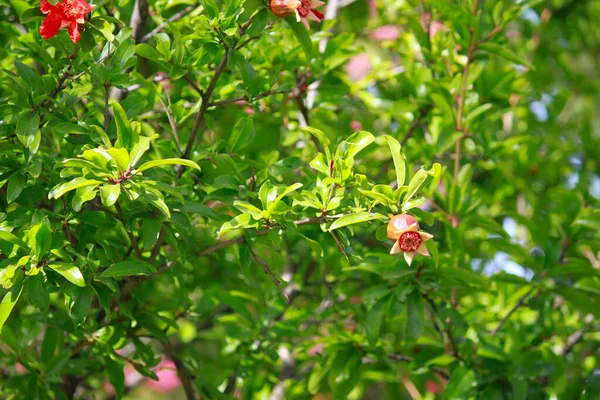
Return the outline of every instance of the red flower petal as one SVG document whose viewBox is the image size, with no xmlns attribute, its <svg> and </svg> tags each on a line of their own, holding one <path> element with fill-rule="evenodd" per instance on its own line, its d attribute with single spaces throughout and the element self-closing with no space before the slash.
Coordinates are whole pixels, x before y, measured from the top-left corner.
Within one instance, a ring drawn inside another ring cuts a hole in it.
<svg viewBox="0 0 600 400">
<path fill-rule="evenodd" d="M 43 14 L 47 14 L 57 9 L 57 7 L 51 4 L 50 4 L 48 0 L 43 0 L 40 5 L 40 9 Z"/>
<path fill-rule="evenodd" d="M 50 13 L 44 20 L 41 25 L 39 30 L 41 35 L 43 39 L 48 39 L 56 35 L 61 26 L 61 16 L 54 13 Z"/>
<path fill-rule="evenodd" d="M 77 43 L 80 39 L 81 35 L 79 31 L 79 24 L 75 21 L 74 21 L 69 25 L 68 32 L 70 37 L 73 42 L 73 43 Z"/>
<path fill-rule="evenodd" d="M 313 9 L 311 10 L 319 19 L 323 20 L 324 18 L 324 14 L 318 11 L 318 10 Z"/>
</svg>

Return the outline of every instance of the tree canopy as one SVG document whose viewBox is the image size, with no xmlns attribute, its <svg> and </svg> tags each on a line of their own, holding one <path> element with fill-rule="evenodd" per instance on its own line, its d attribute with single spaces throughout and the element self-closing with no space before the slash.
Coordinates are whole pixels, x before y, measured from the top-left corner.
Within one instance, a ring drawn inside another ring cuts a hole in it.
<svg viewBox="0 0 600 400">
<path fill-rule="evenodd" d="M 325 4 L 315 0 L 124 0 L 0 1 L 0 397 L 4 399 L 453 399 L 598 399 L 600 395 L 600 233 L 600 2 L 589 0 L 330 0 Z"/>
</svg>

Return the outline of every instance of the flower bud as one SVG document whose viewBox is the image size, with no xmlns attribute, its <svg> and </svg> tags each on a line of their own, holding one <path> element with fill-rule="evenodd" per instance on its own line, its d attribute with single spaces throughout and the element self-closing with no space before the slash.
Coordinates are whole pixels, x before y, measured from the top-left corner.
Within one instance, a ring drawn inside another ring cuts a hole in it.
<svg viewBox="0 0 600 400">
<path fill-rule="evenodd" d="M 401 215 L 390 216 L 390 220 L 387 226 L 387 232 L 388 238 L 396 240 L 398 236 L 397 232 L 403 231 L 409 228 L 411 225 L 416 224 L 417 231 L 419 229 L 419 225 L 415 218 L 408 214 L 399 214 Z"/>
</svg>

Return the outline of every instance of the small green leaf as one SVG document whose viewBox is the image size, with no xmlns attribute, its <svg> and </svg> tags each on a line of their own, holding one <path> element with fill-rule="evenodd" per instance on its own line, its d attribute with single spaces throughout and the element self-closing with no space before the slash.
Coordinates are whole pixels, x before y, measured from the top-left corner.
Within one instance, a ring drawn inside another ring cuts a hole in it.
<svg viewBox="0 0 600 400">
<path fill-rule="evenodd" d="M 369 221 L 377 219 L 380 220 L 384 220 L 388 218 L 381 214 L 374 214 L 367 212 L 360 212 L 357 213 L 346 215 L 340 218 L 331 224 L 329 231 L 332 231 L 339 228 L 350 225 Z"/>
<path fill-rule="evenodd" d="M 138 141 L 132 129 L 128 118 L 124 110 L 118 102 L 114 101 L 111 104 L 115 121 L 117 128 L 117 140 L 115 144 L 115 148 L 123 148 L 130 152 L 135 145 L 136 145 Z"/>
<path fill-rule="evenodd" d="M 50 327 L 46 327 L 46 329 L 42 343 L 40 352 L 42 361 L 46 364 L 54 357 L 55 353 L 59 340 L 59 331 L 55 328 Z"/>
<path fill-rule="evenodd" d="M 167 159 L 149 161 L 143 164 L 138 168 L 137 168 L 136 172 L 142 172 L 148 169 L 153 168 L 158 166 L 171 165 L 183 165 L 200 170 L 200 167 L 194 162 L 190 160 L 178 158 L 171 158 Z"/>
<path fill-rule="evenodd" d="M 228 141 L 228 147 L 227 145 L 228 152 L 233 153 L 242 149 L 248 145 L 254 138 L 255 134 L 253 118 L 247 117 L 248 118 L 243 118 L 237 121 L 233 128 L 233 129 Z"/>
<path fill-rule="evenodd" d="M 21 276 L 21 280 L 10 289 L 6 294 L 2 300 L 0 304 L 0 332 L 2 332 L 2 328 L 4 324 L 8 318 L 19 298 L 22 292 L 23 286 L 23 280 Z M 22 270 L 17 270 L 20 271 L 22 275 Z"/>
<path fill-rule="evenodd" d="M 74 321 L 78 324 L 82 324 L 86 319 L 90 309 L 92 300 L 91 291 L 90 287 L 85 287 L 80 291 L 75 300 L 71 308 L 71 315 Z"/>
<path fill-rule="evenodd" d="M 439 252 L 437 246 L 437 245 L 433 239 L 426 241 L 425 244 L 430 253 L 436 267 L 439 267 L 439 257 L 440 259 Z"/>
<path fill-rule="evenodd" d="M 27 282 L 27 290 L 28 296 L 30 301 L 43 312 L 47 310 L 49 306 L 49 295 L 44 285 L 44 280 L 43 275 L 38 273 L 38 274 L 28 277 Z"/>
<path fill-rule="evenodd" d="M 388 135 L 384 135 L 384 139 L 387 141 L 393 160 L 395 168 L 397 181 L 397 187 L 401 187 L 405 184 L 406 174 L 406 160 L 404 155 L 401 150 L 401 146 L 399 142 L 393 137 Z"/>
<path fill-rule="evenodd" d="M 451 106 L 443 95 L 436 93 L 432 93 L 431 97 L 436 106 L 445 113 L 447 118 L 454 120 L 454 114 Z"/>
<path fill-rule="evenodd" d="M 28 148 L 31 147 L 35 140 L 35 137 L 39 129 L 40 121 L 40 117 L 37 112 L 32 114 L 28 111 L 25 111 L 20 117 L 17 122 L 16 131 L 17 136 L 23 145 Z"/>
<path fill-rule="evenodd" d="M 420 338 L 424 331 L 424 322 L 425 318 L 424 313 L 424 306 L 422 297 L 420 292 L 415 289 L 410 294 L 407 299 L 406 307 L 407 317 L 407 323 L 405 331 L 405 337 L 408 342 L 414 342 L 419 338 Z"/>
<path fill-rule="evenodd" d="M 149 276 L 153 274 L 156 270 L 152 265 L 144 261 L 134 260 L 127 260 L 115 264 L 111 266 L 104 271 L 99 275 L 102 277 L 116 277 L 137 276 L 142 275 Z"/>
<path fill-rule="evenodd" d="M 479 116 L 484 113 L 491 108 L 492 108 L 492 104 L 489 103 L 478 106 L 470 112 L 466 118 L 465 123 L 465 127 L 468 128 L 473 121 Z"/>
<path fill-rule="evenodd" d="M 535 70 L 534 66 L 531 62 L 516 55 L 504 45 L 500 45 L 495 43 L 487 42 L 489 43 L 483 43 L 479 45 L 479 48 L 491 54 L 494 54 L 514 63 L 525 66 L 531 70 Z"/>
<path fill-rule="evenodd" d="M 121 185 L 117 184 L 108 183 L 103 185 L 100 189 L 100 194 L 103 206 L 110 207 L 114 205 L 118 199 L 120 195 Z"/>
<path fill-rule="evenodd" d="M 250 213 L 254 219 L 258 220 L 262 219 L 262 210 L 249 203 L 241 201 L 234 201 L 234 206 L 244 213 Z"/>
<path fill-rule="evenodd" d="M 21 193 L 27 181 L 26 176 L 22 174 L 17 171 L 11 175 L 8 181 L 7 196 L 7 203 L 11 203 L 17 199 Z"/>
<path fill-rule="evenodd" d="M 468 394 L 474 386 L 475 378 L 475 373 L 467 368 L 466 366 L 461 366 L 453 371 L 444 392 L 443 398 L 449 400 L 469 398 Z"/>
<path fill-rule="evenodd" d="M 313 52 L 312 42 L 308 31 L 304 25 L 300 22 L 296 21 L 295 16 L 291 16 L 285 19 L 290 26 L 294 34 L 300 43 L 305 53 L 306 57 L 307 64 L 310 64 L 312 57 L 312 50 Z"/>
<path fill-rule="evenodd" d="M 52 242 L 52 231 L 50 227 L 49 223 L 46 218 L 40 225 L 35 236 L 35 254 L 37 255 L 37 259 L 41 260 L 46 254 L 50 250 Z"/>
<path fill-rule="evenodd" d="M 13 234 L 9 232 L 1 230 L 0 231 L 0 240 L 8 242 L 18 246 L 28 251 L 30 250 L 29 246 L 22 240 Z"/>
<path fill-rule="evenodd" d="M 64 195 L 67 192 L 86 186 L 95 186 L 102 183 L 101 181 L 97 180 L 89 179 L 82 177 L 78 177 L 70 181 L 59 184 L 52 188 L 48 195 L 48 199 L 57 199 Z"/>
<path fill-rule="evenodd" d="M 82 287 L 86 286 L 84 278 L 81 272 L 77 266 L 71 263 L 53 263 L 46 266 L 58 273 L 64 277 L 70 282 L 77 286 Z"/>
<path fill-rule="evenodd" d="M 271 213 L 282 199 L 290 193 L 295 191 L 304 186 L 303 185 L 302 183 L 296 183 L 292 185 L 287 187 L 286 188 L 286 189 L 272 201 L 269 205 L 267 209 L 268 212 Z"/>
<path fill-rule="evenodd" d="M 420 169 L 413 177 L 409 183 L 407 192 L 402 202 L 408 202 L 417 192 L 424 183 L 428 177 L 428 173 L 425 169 Z"/>
<path fill-rule="evenodd" d="M 106 149 L 106 152 L 111 155 L 116 162 L 119 169 L 121 173 L 127 170 L 129 166 L 130 160 L 129 152 L 123 148 L 116 148 L 112 148 Z"/>
<path fill-rule="evenodd" d="M 374 136 L 370 133 L 366 131 L 357 131 L 350 136 L 338 146 L 336 153 L 336 157 L 342 157 L 343 154 L 347 158 L 355 158 L 356 154 L 357 154 L 374 141 Z"/>
<path fill-rule="evenodd" d="M 366 326 L 366 330 L 369 343 L 372 346 L 376 344 L 379 338 L 380 329 L 390 296 L 388 295 L 378 300 L 367 313 Z"/>
<path fill-rule="evenodd" d="M 153 247 L 157 241 L 160 232 L 161 226 L 160 222 L 155 219 L 151 218 L 145 218 L 142 224 L 142 244 L 145 249 L 149 249 Z"/>
<path fill-rule="evenodd" d="M 117 361 L 107 356 L 105 358 L 106 370 L 110 381 L 115 391 L 115 398 L 118 400 L 122 399 L 124 393 L 125 385 L 124 365 L 121 361 Z"/>
</svg>

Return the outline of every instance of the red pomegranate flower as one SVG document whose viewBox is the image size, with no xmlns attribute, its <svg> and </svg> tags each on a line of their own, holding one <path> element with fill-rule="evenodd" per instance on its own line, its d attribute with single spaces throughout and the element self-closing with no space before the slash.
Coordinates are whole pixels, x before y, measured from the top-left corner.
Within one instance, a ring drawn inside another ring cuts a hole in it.
<svg viewBox="0 0 600 400">
<path fill-rule="evenodd" d="M 415 218 L 407 214 L 400 214 L 402 215 L 391 216 L 387 228 L 387 234 L 389 238 L 395 240 L 394 246 L 392 248 L 390 254 L 404 253 L 404 257 L 409 266 L 410 266 L 414 257 L 417 253 L 426 256 L 430 255 L 424 243 L 434 236 L 425 232 L 419 231 L 419 225 Z"/>
<path fill-rule="evenodd" d="M 41 12 L 47 15 L 40 27 L 40 33 L 43 39 L 48 39 L 56 35 L 61 28 L 68 27 L 68 33 L 73 43 L 77 43 L 80 39 L 81 35 L 79 31 L 79 26 L 85 23 L 85 15 L 91 11 L 97 6 L 88 4 L 86 0 L 65 0 L 54 5 L 50 4 L 47 0 L 42 0 L 40 7 Z"/>
<path fill-rule="evenodd" d="M 308 19 L 319 23 L 325 16 L 315 8 L 317 8 L 325 4 L 325 3 L 319 0 L 270 0 L 270 8 L 275 15 L 281 18 L 286 18 L 295 14 L 297 22 L 301 22 L 309 29 Z"/>
</svg>

